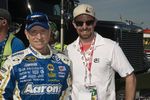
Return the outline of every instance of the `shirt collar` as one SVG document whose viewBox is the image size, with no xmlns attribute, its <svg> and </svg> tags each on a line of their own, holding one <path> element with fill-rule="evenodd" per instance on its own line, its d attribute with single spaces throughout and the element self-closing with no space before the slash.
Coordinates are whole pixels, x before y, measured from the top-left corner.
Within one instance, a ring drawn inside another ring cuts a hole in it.
<svg viewBox="0 0 150 100">
<path fill-rule="evenodd" d="M 38 58 L 45 59 L 50 58 L 51 57 L 53 52 L 52 51 L 49 45 L 48 46 L 50 52 L 49 55 L 43 55 L 39 52 L 36 50 L 30 45 L 29 48 L 29 52 L 31 53 Z"/>
<path fill-rule="evenodd" d="M 96 32 L 94 32 L 94 33 L 96 37 L 95 44 L 94 48 L 95 47 L 105 44 L 104 38 L 99 34 Z M 79 36 L 73 44 L 73 47 L 76 48 L 80 48 L 79 41 Z"/>
</svg>

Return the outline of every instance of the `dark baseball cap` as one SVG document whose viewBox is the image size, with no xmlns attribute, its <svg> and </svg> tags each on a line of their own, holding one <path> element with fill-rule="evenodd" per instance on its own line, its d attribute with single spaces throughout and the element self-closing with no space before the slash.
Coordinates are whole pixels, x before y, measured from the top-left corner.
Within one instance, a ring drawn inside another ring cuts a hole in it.
<svg viewBox="0 0 150 100">
<path fill-rule="evenodd" d="M 41 12 L 36 12 L 32 13 L 32 14 L 27 16 L 26 19 L 26 27 L 25 25 L 26 30 L 30 30 L 33 26 L 40 26 L 46 29 L 49 29 L 50 28 L 48 16 L 45 14 Z"/>
<path fill-rule="evenodd" d="M 11 22 L 11 16 L 8 10 L 0 8 L 0 18 L 2 18 L 7 20 L 10 25 Z"/>
</svg>

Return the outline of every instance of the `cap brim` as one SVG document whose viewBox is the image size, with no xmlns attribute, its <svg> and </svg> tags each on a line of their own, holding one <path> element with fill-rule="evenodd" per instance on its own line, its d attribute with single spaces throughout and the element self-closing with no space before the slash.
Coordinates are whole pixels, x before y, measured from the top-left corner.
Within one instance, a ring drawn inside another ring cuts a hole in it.
<svg viewBox="0 0 150 100">
<path fill-rule="evenodd" d="M 46 29 L 49 29 L 49 26 L 47 22 L 35 22 L 31 24 L 26 26 L 26 29 L 29 30 L 34 26 L 40 26 Z"/>
</svg>

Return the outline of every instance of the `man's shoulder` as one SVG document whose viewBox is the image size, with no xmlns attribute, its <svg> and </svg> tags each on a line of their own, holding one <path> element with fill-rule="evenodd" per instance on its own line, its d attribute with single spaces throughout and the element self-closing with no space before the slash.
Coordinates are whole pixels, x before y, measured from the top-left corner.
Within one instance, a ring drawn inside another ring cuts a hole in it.
<svg viewBox="0 0 150 100">
<path fill-rule="evenodd" d="M 15 64 L 19 64 L 24 58 L 27 54 L 28 56 L 28 49 L 25 49 L 14 53 L 8 57 L 8 61 L 9 60 Z"/>
<path fill-rule="evenodd" d="M 113 40 L 102 36 L 100 34 L 96 33 L 96 38 L 97 36 L 98 41 L 103 42 L 105 44 L 116 44 L 116 41 Z"/>
<path fill-rule="evenodd" d="M 71 61 L 68 56 L 64 53 L 62 53 L 59 52 L 55 54 L 59 57 L 58 58 L 62 60 L 62 62 L 70 66 L 71 65 Z"/>
<path fill-rule="evenodd" d="M 9 67 L 11 70 L 13 67 L 14 66 L 20 64 L 23 59 L 25 55 L 25 52 L 27 51 L 24 50 L 20 51 L 19 51 L 8 56 L 7 60 L 5 61 L 3 66 L 1 67 L 7 69 L 8 71 Z"/>
<path fill-rule="evenodd" d="M 72 48 L 76 47 L 78 42 L 78 37 L 76 40 L 69 44 L 68 43 L 67 50 Z"/>
<path fill-rule="evenodd" d="M 117 42 L 108 38 L 104 38 L 103 36 L 105 43 L 110 44 L 116 44 Z"/>
<path fill-rule="evenodd" d="M 11 57 L 23 56 L 25 54 L 26 50 L 27 49 L 16 52 L 11 55 Z"/>
</svg>

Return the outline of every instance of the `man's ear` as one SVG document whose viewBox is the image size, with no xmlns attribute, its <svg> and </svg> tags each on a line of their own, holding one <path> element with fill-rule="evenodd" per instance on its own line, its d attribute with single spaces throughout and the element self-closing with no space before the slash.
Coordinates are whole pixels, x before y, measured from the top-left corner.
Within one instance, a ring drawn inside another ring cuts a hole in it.
<svg viewBox="0 0 150 100">
<path fill-rule="evenodd" d="M 29 40 L 28 32 L 25 28 L 24 34 L 25 33 L 27 39 Z"/>
<path fill-rule="evenodd" d="M 97 22 L 96 18 L 94 22 L 94 27 L 96 27 Z"/>
<path fill-rule="evenodd" d="M 72 23 L 75 28 L 77 27 L 73 19 Z"/>
</svg>

